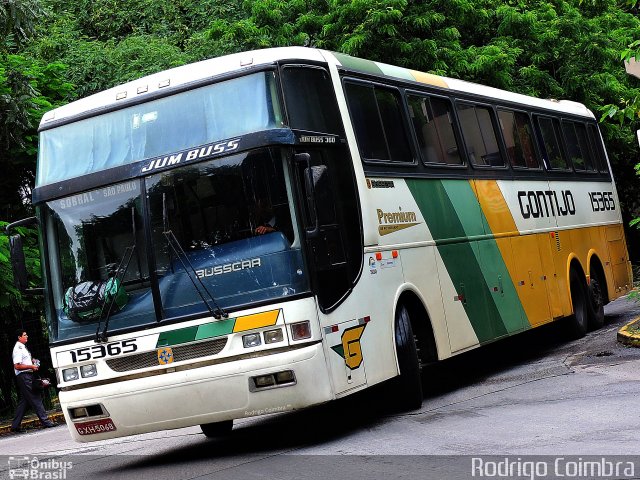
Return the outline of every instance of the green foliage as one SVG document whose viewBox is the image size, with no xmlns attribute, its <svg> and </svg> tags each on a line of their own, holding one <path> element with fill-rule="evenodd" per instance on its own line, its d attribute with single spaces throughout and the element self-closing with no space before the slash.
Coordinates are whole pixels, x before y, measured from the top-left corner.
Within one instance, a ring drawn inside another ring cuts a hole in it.
<svg viewBox="0 0 640 480">
<path fill-rule="evenodd" d="M 67 73 L 76 86 L 74 95 L 82 97 L 140 77 L 149 74 L 184 64 L 188 59 L 177 47 L 170 44 L 164 39 L 150 36 L 131 36 L 117 42 L 112 40 L 105 42 L 91 41 L 93 42 L 75 41 L 62 59 L 68 66 Z"/>
<path fill-rule="evenodd" d="M 5 55 L 0 54 L 0 163 L 3 167 L 3 174 L 0 178 L 0 204 L 3 209 L 0 213 L 0 218 L 17 218 L 28 214 L 28 200 L 25 204 L 25 195 L 28 197 L 34 179 L 37 149 L 37 126 L 43 114 L 54 106 L 66 102 L 73 86 L 63 79 L 65 69 L 64 65 L 57 63 L 47 64 L 26 56 L 9 54 Z"/>
<path fill-rule="evenodd" d="M 0 52 L 5 51 L 10 51 L 24 44 L 33 34 L 35 27 L 35 20 L 43 14 L 40 4 L 37 0 L 2 0 L 0 3 Z"/>
</svg>

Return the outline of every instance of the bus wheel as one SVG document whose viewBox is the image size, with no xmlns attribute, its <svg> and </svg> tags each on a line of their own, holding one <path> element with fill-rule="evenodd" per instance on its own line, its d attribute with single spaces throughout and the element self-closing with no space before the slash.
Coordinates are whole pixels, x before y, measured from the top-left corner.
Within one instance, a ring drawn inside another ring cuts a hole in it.
<svg viewBox="0 0 640 480">
<path fill-rule="evenodd" d="M 569 336 L 573 339 L 577 339 L 582 337 L 587 333 L 588 319 L 588 308 L 587 289 L 581 274 L 576 269 L 571 269 L 570 274 L 570 284 L 571 300 L 574 313 L 568 320 L 567 324 Z"/>
<path fill-rule="evenodd" d="M 423 397 L 421 373 L 421 367 L 416 340 L 413 333 L 411 325 L 409 312 L 405 306 L 401 304 L 398 307 L 395 320 L 395 340 L 400 374 L 396 381 L 396 387 L 393 394 L 396 398 L 395 404 L 404 410 L 411 410 L 421 408 Z"/>
<path fill-rule="evenodd" d="M 604 325 L 604 297 L 603 290 L 604 284 L 601 280 L 599 275 L 594 273 L 590 278 L 590 282 L 588 288 L 588 294 L 589 298 L 588 305 L 588 325 L 591 330 L 596 330 L 600 328 Z"/>
<path fill-rule="evenodd" d="M 229 436 L 232 430 L 233 424 L 233 420 L 228 420 L 224 421 L 205 424 L 200 425 L 202 431 L 206 437 L 211 438 L 219 438 Z"/>
</svg>

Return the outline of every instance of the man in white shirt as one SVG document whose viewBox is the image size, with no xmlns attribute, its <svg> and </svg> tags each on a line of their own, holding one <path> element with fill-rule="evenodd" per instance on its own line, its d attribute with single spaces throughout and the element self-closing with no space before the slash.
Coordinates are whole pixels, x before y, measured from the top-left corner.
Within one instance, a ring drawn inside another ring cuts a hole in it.
<svg viewBox="0 0 640 480">
<path fill-rule="evenodd" d="M 42 424 L 45 428 L 57 426 L 54 422 L 50 421 L 45 412 L 40 391 L 34 391 L 33 385 L 34 381 L 34 373 L 39 369 L 39 362 L 33 359 L 26 347 L 28 336 L 24 329 L 16 329 L 17 341 L 13 350 L 13 357 L 14 371 L 20 396 L 20 401 L 17 408 L 16 414 L 11 426 L 11 432 L 22 432 L 20 425 L 26 411 L 27 406 L 31 406 L 35 411 Z"/>
</svg>

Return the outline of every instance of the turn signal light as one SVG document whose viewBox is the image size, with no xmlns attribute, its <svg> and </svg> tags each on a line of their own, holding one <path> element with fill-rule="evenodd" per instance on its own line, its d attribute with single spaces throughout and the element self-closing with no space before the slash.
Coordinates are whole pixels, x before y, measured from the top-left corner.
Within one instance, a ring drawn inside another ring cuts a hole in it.
<svg viewBox="0 0 640 480">
<path fill-rule="evenodd" d="M 292 338 L 294 341 L 306 339 L 311 337 L 311 332 L 310 321 L 304 321 L 300 322 L 291 324 L 291 328 Z"/>
</svg>

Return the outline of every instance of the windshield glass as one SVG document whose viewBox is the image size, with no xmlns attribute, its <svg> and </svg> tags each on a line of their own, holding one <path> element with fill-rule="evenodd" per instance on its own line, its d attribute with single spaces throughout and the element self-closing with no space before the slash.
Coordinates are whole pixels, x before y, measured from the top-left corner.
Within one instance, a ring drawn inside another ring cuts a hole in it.
<svg viewBox="0 0 640 480">
<path fill-rule="evenodd" d="M 109 332 L 156 322 L 156 318 L 149 264 L 154 265 L 160 301 L 158 308 L 165 319 L 205 313 L 216 309 L 212 296 L 219 307 L 227 309 L 286 297 L 309 290 L 296 228 L 285 158 L 281 150 L 267 148 L 162 172 L 144 179 L 118 184 L 49 202 L 44 207 L 54 308 L 51 330 L 55 341 L 95 334 L 99 321 L 105 320 L 104 302 L 113 302 L 109 325 Z M 145 236 L 143 214 L 143 189 L 148 202 L 150 234 Z M 148 248 L 145 237 L 151 242 Z"/>
<path fill-rule="evenodd" d="M 51 332 L 59 339 L 95 333 L 98 321 L 106 312 L 101 312 L 103 303 L 113 301 L 111 328 L 117 328 L 156 321 L 151 297 L 146 250 L 144 240 L 141 210 L 140 181 L 136 180 L 109 186 L 46 203 L 47 238 L 49 247 L 51 277 L 50 281 L 55 311 Z"/>
<path fill-rule="evenodd" d="M 274 76 L 274 72 L 260 72 L 173 95 L 90 118 L 41 132 L 36 187 L 138 161 L 171 153 L 187 148 L 248 133 L 282 127 L 282 116 L 279 110 Z"/>
<path fill-rule="evenodd" d="M 183 167 L 149 177 L 146 182 L 149 197 L 153 247 L 163 307 L 167 316 L 177 316 L 205 312 L 207 308 L 193 284 L 194 280 L 207 300 L 209 291 L 221 309 L 293 295 L 307 289 L 307 277 L 304 273 L 301 249 L 296 236 L 290 199 L 291 193 L 283 169 L 286 164 L 278 149 L 262 149 L 200 164 Z"/>
</svg>

